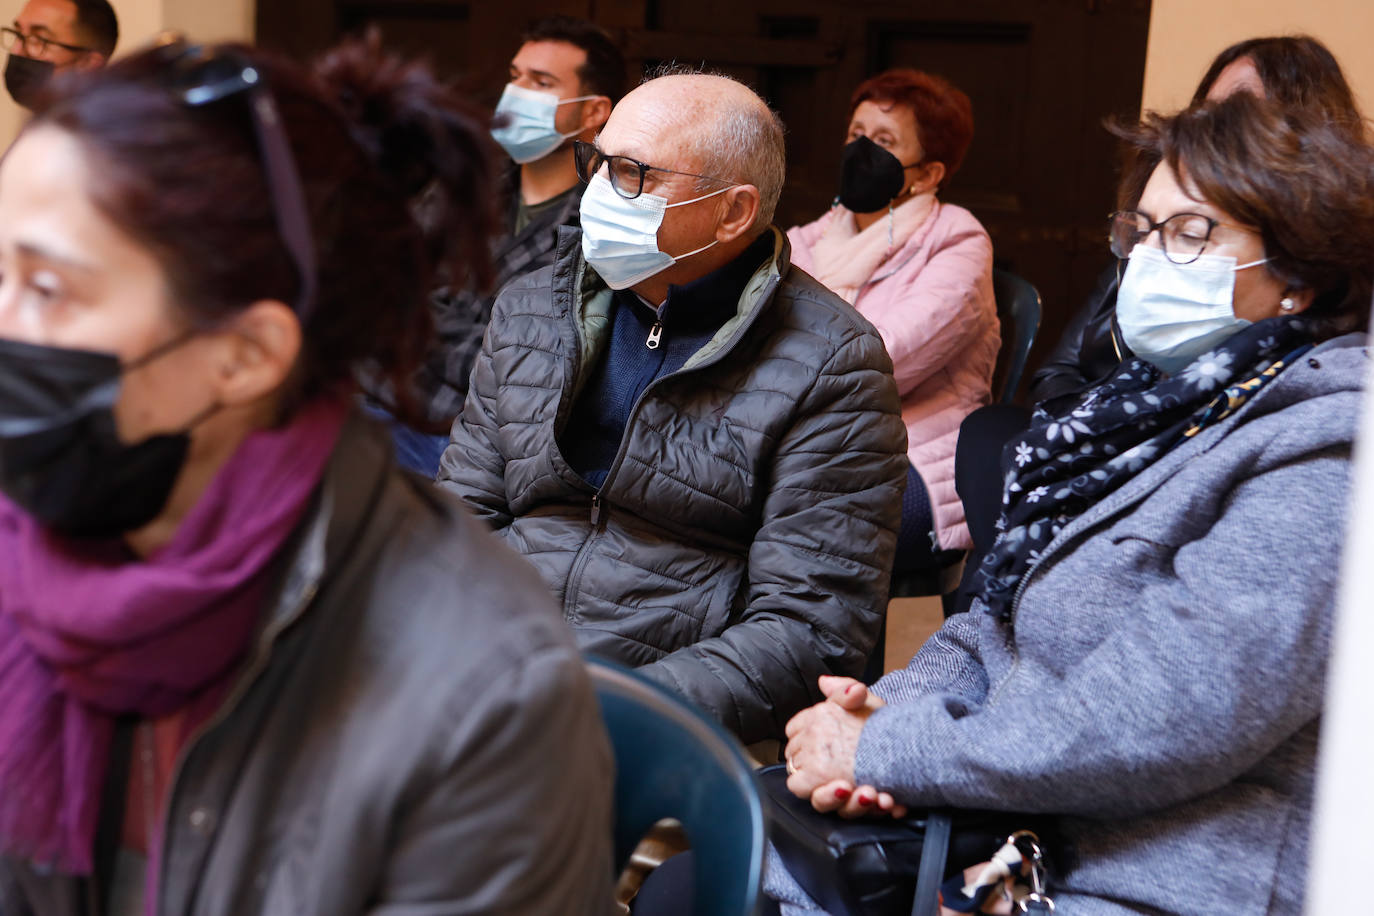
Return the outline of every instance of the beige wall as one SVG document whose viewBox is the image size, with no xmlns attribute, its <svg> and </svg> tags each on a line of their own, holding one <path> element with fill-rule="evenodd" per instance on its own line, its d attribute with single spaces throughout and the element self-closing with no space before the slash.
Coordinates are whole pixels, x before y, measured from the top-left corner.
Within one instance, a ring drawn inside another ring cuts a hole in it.
<svg viewBox="0 0 1374 916">
<path fill-rule="evenodd" d="M 192 38 L 206 41 L 231 39 L 248 40 L 252 37 L 255 5 L 254 0 L 112 0 L 120 25 L 120 39 L 116 54 L 127 53 L 143 45 L 159 32 L 166 29 L 180 30 Z M 23 113 L 4 92 L 0 89 L 0 149 L 8 145 L 22 123 Z M 9 23 L 26 0 L 0 0 L 0 18 Z"/>
<path fill-rule="evenodd" d="M 1153 0 L 1143 92 L 1143 108 L 1164 111 L 1174 110 L 1186 104 L 1213 57 L 1231 43 L 1251 37 L 1300 33 L 1310 34 L 1328 46 L 1342 65 L 1366 114 L 1374 114 L 1374 2 L 1370 0 Z"/>
</svg>

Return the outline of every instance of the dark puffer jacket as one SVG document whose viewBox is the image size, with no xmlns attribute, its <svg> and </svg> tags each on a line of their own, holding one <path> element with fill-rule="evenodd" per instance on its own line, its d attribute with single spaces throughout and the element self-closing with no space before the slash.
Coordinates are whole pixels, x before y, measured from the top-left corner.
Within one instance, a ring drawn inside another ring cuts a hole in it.
<svg viewBox="0 0 1374 916">
<path fill-rule="evenodd" d="M 786 239 L 774 229 L 774 254 L 747 282 L 734 317 L 679 370 L 651 383 L 636 404 L 604 485 L 597 492 L 570 467 L 556 443 L 578 434 L 565 428 L 574 402 L 608 342 L 611 293 L 581 258 L 579 231 L 563 229 L 555 264 L 514 282 L 500 294 L 464 407 L 438 473 L 441 485 L 459 494 L 539 570 L 559 601 L 584 651 L 628 664 L 694 701 L 747 742 L 780 736 L 788 717 L 817 698 L 816 677 L 826 673 L 858 674 L 874 644 L 885 607 L 906 466 L 906 436 L 889 359 L 877 332 L 848 305 L 789 263 Z"/>
</svg>

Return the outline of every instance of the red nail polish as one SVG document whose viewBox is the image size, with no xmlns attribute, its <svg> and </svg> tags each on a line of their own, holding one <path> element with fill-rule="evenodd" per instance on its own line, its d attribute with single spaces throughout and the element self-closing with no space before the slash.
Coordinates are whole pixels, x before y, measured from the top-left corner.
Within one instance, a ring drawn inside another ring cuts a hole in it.
<svg viewBox="0 0 1374 916">
<path fill-rule="evenodd" d="M 865 794 L 860 794 L 857 798 L 858 803 L 861 805 L 867 806 L 874 803 L 875 799 Z"/>
<path fill-rule="evenodd" d="M 842 801 L 847 800 L 852 794 L 850 790 L 845 788 L 837 788 L 834 793 L 836 798 Z"/>
</svg>

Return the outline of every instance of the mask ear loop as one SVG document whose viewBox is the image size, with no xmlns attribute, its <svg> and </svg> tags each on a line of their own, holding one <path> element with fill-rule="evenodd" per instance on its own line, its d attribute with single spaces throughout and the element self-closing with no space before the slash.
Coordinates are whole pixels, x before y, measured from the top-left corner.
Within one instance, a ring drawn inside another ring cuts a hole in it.
<svg viewBox="0 0 1374 916">
<path fill-rule="evenodd" d="M 1115 300 L 1121 284 L 1123 259 L 1117 257 L 1117 263 L 1115 267 L 1116 275 L 1115 283 L 1112 291 L 1113 301 L 1112 313 L 1109 324 L 1109 336 L 1118 363 L 1123 363 L 1125 359 L 1122 347 L 1124 342 L 1121 338 L 1121 333 L 1117 322 Z"/>
<path fill-rule="evenodd" d="M 605 97 L 601 95 L 586 95 L 582 96 L 559 100 L 555 106 L 555 109 L 561 105 L 579 102 L 583 102 Z M 559 132 L 560 137 L 567 139 L 580 135 L 583 131 L 579 130 L 566 133 Z"/>
<path fill-rule="evenodd" d="M 693 199 L 665 205 L 665 209 L 687 205 L 718 196 L 740 185 L 731 185 L 717 191 L 709 193 Z M 713 247 L 720 242 L 718 238 L 699 248 L 679 255 L 670 255 L 676 262 L 684 258 L 700 253 Z"/>
</svg>

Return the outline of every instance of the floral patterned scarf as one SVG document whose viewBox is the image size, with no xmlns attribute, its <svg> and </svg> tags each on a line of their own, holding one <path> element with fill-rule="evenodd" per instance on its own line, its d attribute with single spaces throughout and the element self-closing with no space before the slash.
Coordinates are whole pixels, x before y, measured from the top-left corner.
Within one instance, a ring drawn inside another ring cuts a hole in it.
<svg viewBox="0 0 1374 916">
<path fill-rule="evenodd" d="M 1281 316 L 1260 321 L 1242 330 L 1170 378 L 1142 359 L 1131 359 L 1069 411 L 1048 413 L 1048 404 L 1037 405 L 1027 434 L 1008 443 L 1003 453 L 1004 491 L 997 539 L 985 555 L 975 581 L 975 593 L 987 604 L 988 612 L 1004 620 L 1009 617 L 1019 583 L 1038 562 L 1043 551 L 1070 521 L 1116 490 L 1178 444 L 1232 413 L 1312 346 L 1313 328 L 1300 318 Z"/>
</svg>

